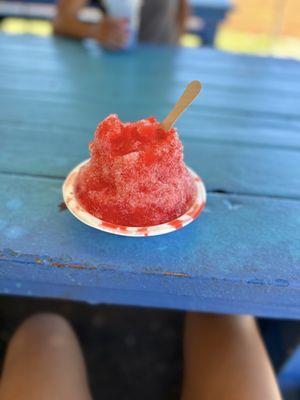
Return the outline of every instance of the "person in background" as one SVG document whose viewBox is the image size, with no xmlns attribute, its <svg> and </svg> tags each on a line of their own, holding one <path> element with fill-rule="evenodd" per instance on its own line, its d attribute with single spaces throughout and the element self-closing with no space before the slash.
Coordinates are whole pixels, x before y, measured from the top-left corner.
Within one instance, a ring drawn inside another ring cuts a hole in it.
<svg viewBox="0 0 300 400">
<path fill-rule="evenodd" d="M 282 399 L 269 358 L 253 317 L 248 316 L 189 313 L 186 319 L 184 345 L 184 376 L 181 400 L 278 400 Z M 0 400 L 91 400 L 92 396 L 89 387 L 86 369 L 82 352 L 76 335 L 70 324 L 57 314 L 38 314 L 27 319 L 18 329 L 10 341 L 5 358 L 0 384 Z"/>
<path fill-rule="evenodd" d="M 95 40 L 104 47 L 111 50 L 117 50 L 122 48 L 127 40 L 126 25 L 126 21 L 111 17 L 105 10 L 101 2 L 99 4 L 104 12 L 103 18 L 97 23 L 88 23 L 80 21 L 78 17 L 80 11 L 83 7 L 88 5 L 88 0 L 58 0 L 57 11 L 53 24 L 55 34 L 81 39 L 87 38 L 91 38 Z M 143 5 L 141 11 L 141 18 L 139 34 L 139 40 L 147 42 L 170 44 L 177 44 L 180 34 L 184 31 L 189 9 L 187 0 L 143 0 Z"/>
</svg>

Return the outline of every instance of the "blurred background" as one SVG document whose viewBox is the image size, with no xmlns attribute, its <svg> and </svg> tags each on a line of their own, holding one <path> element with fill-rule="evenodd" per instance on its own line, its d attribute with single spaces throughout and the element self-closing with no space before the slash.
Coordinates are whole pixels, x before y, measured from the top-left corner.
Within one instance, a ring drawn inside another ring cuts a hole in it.
<svg viewBox="0 0 300 400">
<path fill-rule="evenodd" d="M 236 52 L 288 57 L 300 59 L 300 26 L 299 22 L 300 4 L 298 0 L 242 0 L 190 0 L 191 12 L 187 26 L 187 32 L 183 34 L 180 41 L 182 46 L 195 47 L 203 45 L 212 45 L 221 50 Z M 55 15 L 55 0 L 11 1 L 0 1 L 0 30 L 12 34 L 31 34 L 45 36 L 52 34 L 52 26 L 49 20 Z M 84 10 L 83 19 L 92 21 L 98 18 L 99 10 L 94 5 Z"/>
</svg>

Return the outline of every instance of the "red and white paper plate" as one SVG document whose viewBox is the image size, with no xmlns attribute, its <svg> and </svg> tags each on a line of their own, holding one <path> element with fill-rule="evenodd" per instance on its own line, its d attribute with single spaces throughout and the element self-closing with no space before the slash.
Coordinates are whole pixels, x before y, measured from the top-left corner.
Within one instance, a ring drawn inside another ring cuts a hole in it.
<svg viewBox="0 0 300 400">
<path fill-rule="evenodd" d="M 133 237 L 142 237 L 159 235 L 169 233 L 177 230 L 191 223 L 197 218 L 204 208 L 206 203 L 206 192 L 205 187 L 201 179 L 192 169 L 188 168 L 189 171 L 195 183 L 197 191 L 194 203 L 186 213 L 171 221 L 158 225 L 143 227 L 135 227 L 118 225 L 99 219 L 88 212 L 80 205 L 75 196 L 74 189 L 74 185 L 79 171 L 82 166 L 90 160 L 85 160 L 85 161 L 76 166 L 68 175 L 63 184 L 62 190 L 65 203 L 70 212 L 78 219 L 85 224 L 99 230 L 118 235 Z"/>
</svg>

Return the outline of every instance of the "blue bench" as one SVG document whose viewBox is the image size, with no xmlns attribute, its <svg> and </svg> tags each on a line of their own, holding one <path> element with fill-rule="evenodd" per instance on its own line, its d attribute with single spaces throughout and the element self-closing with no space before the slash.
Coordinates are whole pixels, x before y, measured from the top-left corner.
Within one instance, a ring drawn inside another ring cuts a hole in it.
<svg viewBox="0 0 300 400">
<path fill-rule="evenodd" d="M 203 46 L 213 46 L 219 24 L 224 20 L 227 14 L 232 8 L 231 2 L 228 0 L 190 0 L 194 15 L 199 17 L 204 21 L 204 26 L 192 32 L 197 34 L 201 37 Z"/>
<path fill-rule="evenodd" d="M 227 0 L 190 0 L 190 3 L 193 10 L 193 14 L 201 18 L 204 22 L 204 27 L 199 30 L 193 31 L 201 37 L 203 45 L 213 46 L 218 26 L 225 18 L 228 12 L 231 10 L 232 6 L 231 1 Z"/>
</svg>

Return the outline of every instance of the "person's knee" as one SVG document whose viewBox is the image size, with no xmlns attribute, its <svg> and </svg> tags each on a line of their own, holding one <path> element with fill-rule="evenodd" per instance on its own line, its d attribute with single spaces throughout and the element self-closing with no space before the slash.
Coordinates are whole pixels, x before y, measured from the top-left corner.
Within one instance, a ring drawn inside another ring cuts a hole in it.
<svg viewBox="0 0 300 400">
<path fill-rule="evenodd" d="M 41 346 L 45 349 L 47 347 L 57 348 L 62 347 L 73 337 L 73 332 L 71 327 L 67 320 L 57 314 L 47 313 L 43 313 L 39 314 L 36 314 L 26 319 L 20 326 L 15 333 L 12 339 L 12 344 L 16 346 L 26 346 L 30 344 L 36 346 Z"/>
<path fill-rule="evenodd" d="M 67 321 L 63 318 L 54 314 L 37 314 L 25 320 L 17 330 L 10 342 L 5 358 L 0 387 L 0 399 L 67 399 L 92 399 L 89 391 L 84 362 L 76 335 Z"/>
<path fill-rule="evenodd" d="M 29 335 L 30 337 L 34 336 L 38 336 L 40 335 L 44 337 L 50 335 L 54 332 L 62 334 L 68 334 L 72 328 L 65 318 L 57 314 L 51 313 L 41 313 L 33 315 L 25 320 L 21 325 L 18 330 L 24 335 Z"/>
</svg>

